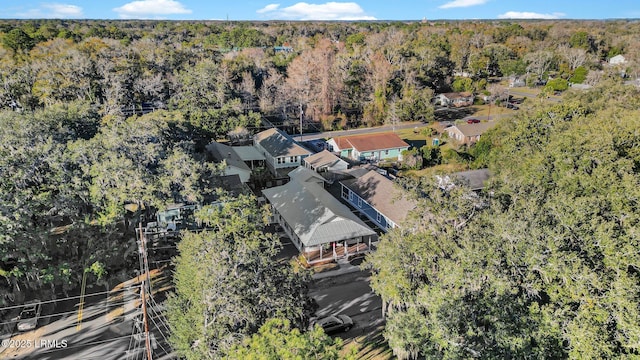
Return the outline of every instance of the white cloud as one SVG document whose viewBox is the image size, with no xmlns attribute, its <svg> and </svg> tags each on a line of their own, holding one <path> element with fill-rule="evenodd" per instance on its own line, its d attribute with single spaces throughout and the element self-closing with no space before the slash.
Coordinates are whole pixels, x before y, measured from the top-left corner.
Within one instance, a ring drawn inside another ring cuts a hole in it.
<svg viewBox="0 0 640 360">
<path fill-rule="evenodd" d="M 289 20 L 339 20 L 343 21 L 358 20 L 376 20 L 376 18 L 371 16 L 366 15 L 364 10 L 356 2 L 329 2 L 322 4 L 312 4 L 300 2 L 288 7 L 280 8 L 280 4 L 270 4 L 256 12 L 264 14 L 270 19 Z"/>
<path fill-rule="evenodd" d="M 281 4 L 269 4 L 263 8 L 256 11 L 258 13 L 265 13 L 274 11 L 278 9 L 280 5 Z"/>
<path fill-rule="evenodd" d="M 56 19 L 79 18 L 83 17 L 83 9 L 79 6 L 67 4 L 49 3 L 45 3 L 36 8 L 30 9 L 23 13 L 15 14 L 19 18 L 47 18 Z"/>
<path fill-rule="evenodd" d="M 532 12 L 525 12 L 509 11 L 505 13 L 497 16 L 500 19 L 558 19 L 565 16 L 566 14 L 558 12 L 553 13 L 549 14 L 544 14 Z"/>
<path fill-rule="evenodd" d="M 474 6 L 481 5 L 485 4 L 488 0 L 455 0 L 450 2 L 449 2 L 439 6 L 439 8 L 444 9 L 452 8 L 469 7 Z"/>
<path fill-rule="evenodd" d="M 184 5 L 177 1 L 171 0 L 140 0 L 128 3 L 120 7 L 112 9 L 122 18 L 145 18 L 176 14 L 188 14 L 192 13 L 192 10 L 185 8 Z"/>
</svg>

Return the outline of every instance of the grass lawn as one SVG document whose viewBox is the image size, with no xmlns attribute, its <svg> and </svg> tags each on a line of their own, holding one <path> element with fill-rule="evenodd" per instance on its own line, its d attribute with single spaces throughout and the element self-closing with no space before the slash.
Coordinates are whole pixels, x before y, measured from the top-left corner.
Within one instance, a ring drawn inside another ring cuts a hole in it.
<svg viewBox="0 0 640 360">
<path fill-rule="evenodd" d="M 492 106 L 486 105 L 474 105 L 473 107 L 477 109 L 471 116 L 483 116 L 481 117 L 489 116 L 493 117 L 498 116 L 504 116 L 516 114 L 517 110 L 508 109 L 502 106 L 490 105 Z"/>
<path fill-rule="evenodd" d="M 434 138 L 440 139 L 440 146 L 443 151 L 453 147 L 452 143 L 446 139 L 444 140 L 439 136 L 431 136 L 431 132 L 430 127 L 426 127 L 421 129 L 417 133 L 412 129 L 404 129 L 396 131 L 396 134 L 402 139 L 413 147 L 418 148 L 418 149 L 425 145 L 431 145 Z"/>
<path fill-rule="evenodd" d="M 513 91 L 520 93 L 525 93 L 532 96 L 538 96 L 538 95 L 541 91 L 541 89 L 539 88 L 519 87 L 515 88 L 513 88 Z"/>
<path fill-rule="evenodd" d="M 446 173 L 446 174 L 468 170 L 467 165 L 465 164 L 443 164 L 429 167 L 419 170 L 406 170 L 402 171 L 402 176 L 415 177 L 430 177 L 437 174 L 441 174 Z"/>
</svg>

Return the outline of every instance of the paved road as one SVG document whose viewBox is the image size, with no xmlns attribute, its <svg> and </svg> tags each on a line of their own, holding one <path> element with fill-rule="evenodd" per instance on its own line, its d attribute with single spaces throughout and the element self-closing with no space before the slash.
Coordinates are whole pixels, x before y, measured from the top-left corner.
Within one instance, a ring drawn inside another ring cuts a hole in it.
<svg viewBox="0 0 640 360">
<path fill-rule="evenodd" d="M 342 314 L 350 316 L 354 322 L 354 326 L 350 331 L 337 335 L 344 339 L 350 339 L 360 336 L 372 333 L 384 322 L 381 310 L 382 303 L 380 297 L 374 294 L 369 285 L 370 273 L 363 271 L 359 271 L 324 279 L 317 281 L 311 289 L 310 294 L 317 302 L 319 306 L 316 315 L 320 317 L 331 315 Z"/>
<path fill-rule="evenodd" d="M 12 339 L 14 344 L 21 344 L 20 349 L 16 346 L 5 351 L 2 355 L 2 359 L 39 359 L 43 360 L 64 359 L 85 359 L 116 360 L 140 357 L 145 345 L 141 335 L 134 336 L 134 322 L 139 313 L 138 306 L 140 298 L 137 287 L 133 286 L 118 292 L 118 296 L 109 297 L 105 294 L 87 298 L 87 304 L 84 308 L 81 326 L 78 326 L 78 298 L 57 303 L 54 310 L 48 312 L 52 317 L 44 317 L 35 331 L 15 334 Z M 149 309 L 150 323 L 154 340 L 154 359 L 168 359 L 173 357 L 167 355 L 170 351 L 167 344 L 161 337 L 169 331 L 163 325 L 160 304 Z"/>
</svg>

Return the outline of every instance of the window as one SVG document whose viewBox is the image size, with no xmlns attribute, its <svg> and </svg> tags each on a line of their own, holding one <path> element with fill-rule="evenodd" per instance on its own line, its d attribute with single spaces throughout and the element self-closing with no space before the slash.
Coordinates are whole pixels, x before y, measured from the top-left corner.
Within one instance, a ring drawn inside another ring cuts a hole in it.
<svg viewBox="0 0 640 360">
<path fill-rule="evenodd" d="M 291 160 L 288 162 L 293 163 L 297 162 L 297 156 L 291 156 L 290 159 Z"/>
<path fill-rule="evenodd" d="M 349 192 L 345 186 L 342 186 L 342 198 L 344 198 L 345 199 L 349 197 Z"/>
<path fill-rule="evenodd" d="M 361 207 L 362 207 L 362 199 L 360 198 L 358 198 L 358 206 Z"/>
<path fill-rule="evenodd" d="M 351 192 L 349 192 L 349 200 L 352 201 L 353 201 L 353 193 Z"/>
<path fill-rule="evenodd" d="M 385 150 L 384 154 L 385 152 L 385 155 L 389 155 L 389 150 Z"/>
<path fill-rule="evenodd" d="M 379 223 L 381 223 L 382 218 L 380 213 L 378 211 L 376 214 L 376 221 Z"/>
<path fill-rule="evenodd" d="M 277 160 L 277 164 L 282 164 L 286 161 L 284 161 L 285 159 L 281 157 L 278 157 Z"/>
</svg>

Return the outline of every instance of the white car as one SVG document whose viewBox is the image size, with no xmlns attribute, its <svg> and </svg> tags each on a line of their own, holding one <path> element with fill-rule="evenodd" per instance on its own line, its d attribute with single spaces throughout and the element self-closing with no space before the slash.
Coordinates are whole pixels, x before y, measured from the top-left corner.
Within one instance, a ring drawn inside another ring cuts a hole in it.
<svg viewBox="0 0 640 360">
<path fill-rule="evenodd" d="M 17 319 L 17 329 L 20 331 L 29 331 L 35 329 L 37 325 L 41 312 L 41 302 L 38 300 L 33 300 L 26 303 L 23 309 Z"/>
</svg>

